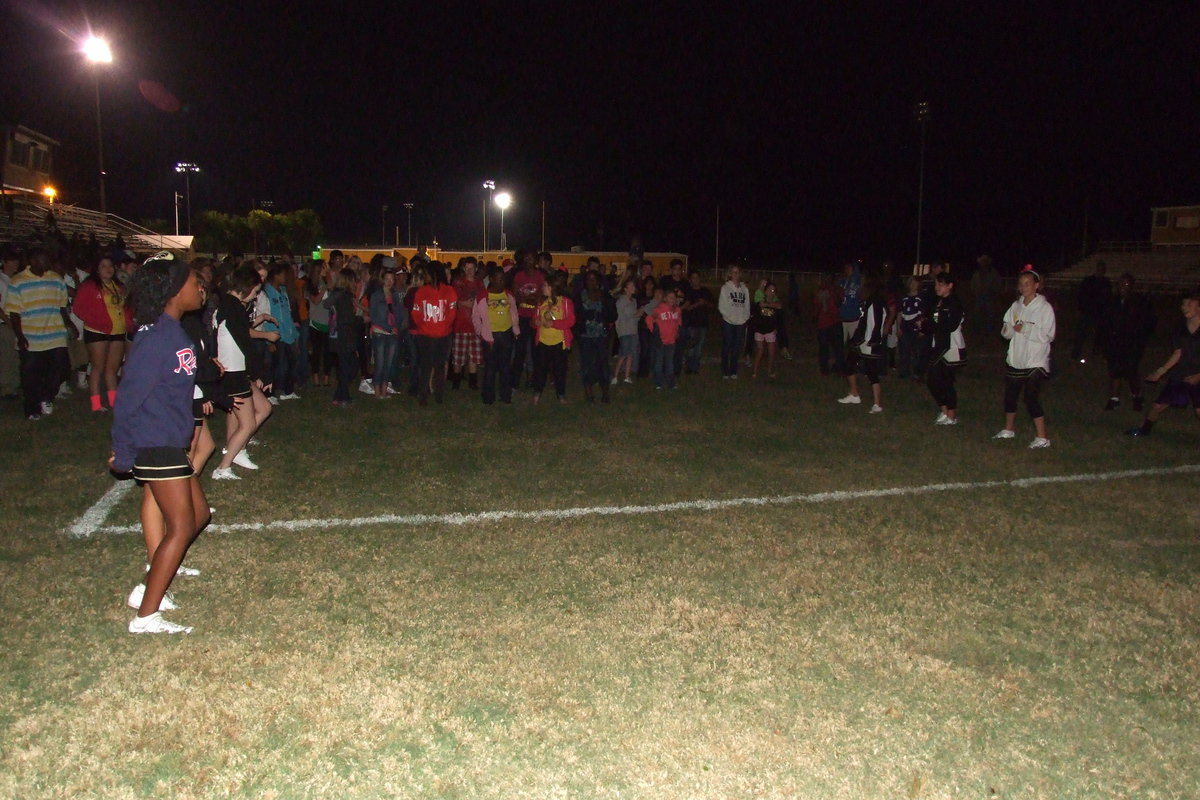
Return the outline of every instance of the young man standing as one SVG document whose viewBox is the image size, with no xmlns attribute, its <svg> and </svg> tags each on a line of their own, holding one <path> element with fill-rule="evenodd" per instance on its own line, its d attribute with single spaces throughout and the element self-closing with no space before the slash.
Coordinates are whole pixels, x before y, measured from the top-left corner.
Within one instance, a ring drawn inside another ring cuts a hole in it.
<svg viewBox="0 0 1200 800">
<path fill-rule="evenodd" d="M 71 337 L 78 335 L 69 317 L 69 299 L 66 285 L 58 274 L 50 269 L 49 255 L 45 250 L 37 249 L 30 252 L 28 268 L 13 277 L 4 301 L 6 312 L 18 346 L 25 415 L 31 421 L 53 413 L 53 401 L 60 385 L 70 371 L 68 344 Z"/>
<path fill-rule="evenodd" d="M 722 317 L 722 379 L 737 379 L 738 361 L 745 344 L 746 326 L 750 316 L 750 293 L 748 288 L 740 279 L 740 267 L 733 266 L 728 269 L 728 280 L 722 287 L 718 303 L 718 310 Z"/>
<path fill-rule="evenodd" d="M 472 315 L 476 302 L 485 292 L 482 281 L 476 278 L 477 262 L 474 257 L 465 257 L 461 264 L 461 274 L 452 282 L 456 292 L 458 309 L 454 324 L 451 357 L 451 368 L 453 372 L 451 380 L 452 388 L 458 389 L 465 369 L 468 374 L 469 388 L 478 389 L 477 369 L 483 361 L 482 340 L 472 324 Z"/>
<path fill-rule="evenodd" d="M 513 351 L 512 374 L 514 387 L 520 385 L 522 376 L 525 371 L 526 361 L 532 350 L 536 337 L 534 322 L 537 306 L 541 302 L 546 278 L 545 273 L 534 266 L 532 253 L 519 250 L 516 254 L 520 266 L 510 273 L 512 293 L 516 301 L 518 310 L 518 325 Z"/>
<path fill-rule="evenodd" d="M 683 346 L 685 361 L 684 369 L 687 374 L 695 374 L 699 371 L 703 346 L 709 320 L 710 309 L 715 305 L 712 293 L 701 285 L 700 273 L 694 270 L 689 273 L 689 283 L 683 291 L 684 302 L 681 307 L 683 319 Z"/>
</svg>

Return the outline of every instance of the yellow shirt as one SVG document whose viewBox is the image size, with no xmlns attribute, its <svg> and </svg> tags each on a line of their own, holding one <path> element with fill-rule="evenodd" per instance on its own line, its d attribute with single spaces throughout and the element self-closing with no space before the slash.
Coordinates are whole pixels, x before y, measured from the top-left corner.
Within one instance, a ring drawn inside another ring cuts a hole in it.
<svg viewBox="0 0 1200 800">
<path fill-rule="evenodd" d="M 493 333 L 508 331 L 512 329 L 513 325 L 507 293 L 503 292 L 497 294 L 488 292 L 487 297 L 487 309 L 490 328 Z"/>
<path fill-rule="evenodd" d="M 542 318 L 543 325 L 539 328 L 538 343 L 550 346 L 562 346 L 565 341 L 564 332 L 560 329 L 551 327 L 545 324 L 545 315 L 548 308 L 550 317 L 555 320 L 561 320 L 565 316 L 561 300 L 550 307 L 546 301 L 538 308 L 538 313 Z"/>
<path fill-rule="evenodd" d="M 111 334 L 116 335 L 122 335 L 126 333 L 125 323 L 124 300 L 118 287 L 112 282 L 105 282 L 102 287 L 102 294 L 108 314 L 112 323 Z"/>
</svg>

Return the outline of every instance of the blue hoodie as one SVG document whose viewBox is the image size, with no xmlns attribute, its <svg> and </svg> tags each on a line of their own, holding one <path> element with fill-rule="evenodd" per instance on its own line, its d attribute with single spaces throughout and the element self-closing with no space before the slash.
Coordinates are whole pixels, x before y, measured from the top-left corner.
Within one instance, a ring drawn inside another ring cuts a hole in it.
<svg viewBox="0 0 1200 800">
<path fill-rule="evenodd" d="M 844 322 L 851 322 L 859 319 L 862 311 L 859 297 L 862 280 L 860 264 L 854 263 L 851 276 L 840 278 L 837 285 L 842 289 L 842 300 L 840 308 L 840 319 Z"/>
<path fill-rule="evenodd" d="M 263 323 L 262 330 L 267 331 L 278 331 L 282 342 L 289 344 L 295 343 L 298 338 L 298 332 L 292 317 L 290 299 L 286 290 L 277 288 L 268 283 L 263 286 L 263 291 L 269 299 L 271 315 L 277 320 L 278 325 L 267 322 Z"/>
<path fill-rule="evenodd" d="M 178 447 L 185 450 L 190 444 L 194 425 L 192 403 L 197 362 L 193 343 L 179 321 L 164 313 L 153 325 L 140 327 L 125 363 L 113 410 L 112 447 L 115 456 L 113 470 L 122 473 L 131 471 L 138 449 L 154 447 Z"/>
</svg>

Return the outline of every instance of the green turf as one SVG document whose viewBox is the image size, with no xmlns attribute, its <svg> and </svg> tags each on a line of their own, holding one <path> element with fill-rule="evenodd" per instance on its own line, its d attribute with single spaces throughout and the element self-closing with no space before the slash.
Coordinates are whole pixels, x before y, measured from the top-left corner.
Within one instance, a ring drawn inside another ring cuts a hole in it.
<svg viewBox="0 0 1200 800">
<path fill-rule="evenodd" d="M 1159 798 L 1188 797 L 1200 780 L 1195 741 L 1200 649 L 1197 631 L 1199 491 L 1193 474 L 720 510 L 466 525 L 393 526 L 217 533 L 200 538 L 188 560 L 204 572 L 172 587 L 184 609 L 169 616 L 198 628 L 187 638 L 131 637 L 123 600 L 145 558 L 137 534 L 68 540 L 64 530 L 108 489 L 106 427 L 75 398 L 34 426 L 7 408 L 0 417 L 5 490 L 0 508 L 0 650 L 0 797 L 682 797 Z M 1198 463 L 1196 420 L 1174 411 L 1146 441 L 1120 435 L 1138 419 L 1130 410 L 1105 413 L 1102 367 L 1065 365 L 1045 394 L 1053 448 L 1031 453 L 1027 420 L 1015 442 L 997 442 L 1002 366 L 995 346 L 977 348 L 960 383 L 962 425 L 937 429 L 924 387 L 888 379 L 882 416 L 836 405 L 845 383 L 817 377 L 811 357 L 784 365 L 777 382 L 720 381 L 713 366 L 675 392 L 621 386 L 610 406 L 586 406 L 572 381 L 569 405 L 483 407 L 464 388 L 439 408 L 359 396 L 353 410 L 333 410 L 327 389 L 278 409 L 254 454 L 263 469 L 237 483 L 204 482 L 219 520 L 229 522 L 657 503 L 1103 472 Z M 136 523 L 136 496 L 131 494 L 109 515 L 108 524 Z"/>
</svg>

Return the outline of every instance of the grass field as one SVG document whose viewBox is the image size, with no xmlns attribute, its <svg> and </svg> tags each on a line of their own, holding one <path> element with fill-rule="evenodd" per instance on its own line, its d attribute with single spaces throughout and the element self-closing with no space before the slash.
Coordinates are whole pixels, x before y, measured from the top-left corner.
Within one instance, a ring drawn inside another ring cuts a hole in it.
<svg viewBox="0 0 1200 800">
<path fill-rule="evenodd" d="M 203 575 L 176 580 L 177 620 L 197 627 L 188 637 L 130 637 L 124 596 L 141 575 L 141 536 L 108 531 L 73 540 L 66 531 L 109 490 L 106 425 L 72 398 L 52 418 L 30 425 L 11 406 L 0 409 L 4 496 L 0 509 L 0 797 L 50 797 L 1157 798 L 1193 797 L 1200 782 L 1200 547 L 1200 491 L 1194 471 L 1115 477 L 1110 473 L 1200 465 L 1200 426 L 1188 415 L 1170 412 L 1146 441 L 1123 438 L 1134 412 L 1105 413 L 1102 367 L 1068 365 L 1045 392 L 1052 449 L 1029 452 L 1026 419 L 1015 442 L 998 442 L 1002 364 L 996 347 L 976 347 L 960 385 L 962 425 L 937 429 L 924 387 L 887 379 L 883 416 L 834 403 L 845 383 L 816 377 L 811 357 L 784 365 L 776 382 L 719 381 L 714 364 L 675 393 L 622 385 L 610 406 L 585 406 L 573 371 L 569 405 L 482 407 L 464 388 L 440 408 L 361 397 L 349 412 L 331 409 L 327 389 L 281 407 L 254 454 L 263 469 L 237 483 L 205 482 L 220 527 L 199 538 L 188 559 Z M 620 513 L 416 521 L 408 516 L 634 506 L 791 495 L 787 502 Z M 134 491 L 107 513 L 102 529 L 137 524 Z M 289 530 L 273 522 L 327 520 Z"/>
</svg>

